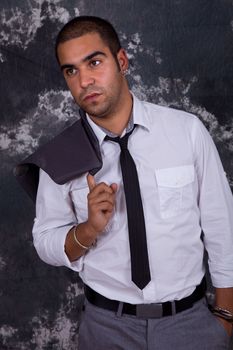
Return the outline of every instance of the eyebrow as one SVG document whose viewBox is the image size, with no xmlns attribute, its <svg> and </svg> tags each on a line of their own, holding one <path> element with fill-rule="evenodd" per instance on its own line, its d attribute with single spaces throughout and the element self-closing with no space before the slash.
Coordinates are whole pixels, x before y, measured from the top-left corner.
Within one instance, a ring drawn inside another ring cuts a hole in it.
<svg viewBox="0 0 233 350">
<path fill-rule="evenodd" d="M 106 54 L 104 52 L 100 51 L 96 51 L 92 53 L 82 59 L 82 61 L 83 63 L 90 60 L 96 56 L 101 55 L 106 57 Z M 65 64 L 60 66 L 62 72 L 64 69 L 71 68 L 75 68 L 75 65 L 71 64 Z"/>
</svg>

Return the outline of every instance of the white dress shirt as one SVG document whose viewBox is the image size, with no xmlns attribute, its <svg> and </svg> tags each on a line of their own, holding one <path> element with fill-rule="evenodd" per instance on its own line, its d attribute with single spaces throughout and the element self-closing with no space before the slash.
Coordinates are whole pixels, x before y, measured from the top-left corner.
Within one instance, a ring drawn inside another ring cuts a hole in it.
<svg viewBox="0 0 233 350">
<path fill-rule="evenodd" d="M 54 266 L 66 266 L 78 272 L 85 283 L 101 294 L 111 299 L 129 302 L 135 304 L 157 302 L 180 299 L 190 294 L 200 282 L 205 272 L 203 261 L 204 245 L 208 252 L 208 259 L 212 282 L 215 287 L 233 287 L 233 201 L 231 192 L 215 146 L 208 132 L 198 118 L 188 113 L 140 101 L 133 96 L 133 120 L 138 126 L 129 138 L 128 147 L 137 167 L 144 211 L 148 245 L 148 250 L 151 274 L 151 282 L 142 290 L 138 289 L 131 280 L 130 257 L 126 208 L 119 157 L 121 149 L 117 143 L 104 140 L 106 133 L 88 118 L 91 125 L 99 141 L 104 166 L 95 176 L 96 183 L 103 182 L 108 184 L 117 183 L 116 206 L 111 219 L 104 231 L 98 238 L 97 245 L 76 261 L 71 263 L 65 253 L 64 246 L 67 233 L 73 225 L 87 220 L 87 195 L 89 191 L 85 174 L 63 185 L 55 184 L 46 173 L 41 170 L 36 206 L 36 216 L 33 229 L 34 245 L 41 259 Z M 202 229 L 204 233 L 204 241 L 200 240 Z"/>
</svg>

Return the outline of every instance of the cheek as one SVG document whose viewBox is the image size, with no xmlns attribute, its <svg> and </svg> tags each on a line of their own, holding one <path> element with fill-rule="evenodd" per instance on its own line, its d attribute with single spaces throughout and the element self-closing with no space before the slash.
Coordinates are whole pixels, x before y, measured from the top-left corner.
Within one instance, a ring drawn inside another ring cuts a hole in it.
<svg viewBox="0 0 233 350">
<path fill-rule="evenodd" d="M 70 91 L 73 96 L 77 96 L 79 93 L 79 86 L 76 80 L 74 78 L 73 80 L 69 80 L 69 81 L 66 80 L 67 87 L 68 87 Z"/>
<path fill-rule="evenodd" d="M 116 67 L 114 67 L 115 69 L 113 69 L 105 70 L 103 73 L 99 75 L 98 79 L 96 79 L 96 84 L 102 85 L 104 87 L 108 87 L 112 89 L 114 89 L 120 80 L 119 72 L 117 71 L 116 71 Z"/>
</svg>

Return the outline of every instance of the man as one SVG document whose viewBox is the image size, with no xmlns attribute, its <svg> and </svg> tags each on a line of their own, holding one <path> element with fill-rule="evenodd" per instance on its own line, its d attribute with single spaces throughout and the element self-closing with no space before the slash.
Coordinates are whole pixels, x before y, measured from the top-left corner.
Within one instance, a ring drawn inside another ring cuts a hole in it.
<svg viewBox="0 0 233 350">
<path fill-rule="evenodd" d="M 86 300 L 79 332 L 79 349 L 169 350 L 174 349 L 184 350 L 227 349 L 232 330 L 233 306 L 233 243 L 232 196 L 216 149 L 208 133 L 198 118 L 190 114 L 140 101 L 130 92 L 125 75 L 128 65 L 127 54 L 121 46 L 115 31 L 108 22 L 99 18 L 82 16 L 72 20 L 62 28 L 57 38 L 56 55 L 67 84 L 76 102 L 87 115 L 83 116 L 97 138 L 102 160 L 102 167 L 94 176 L 86 172 L 58 186 L 46 172 L 41 169 L 36 204 L 36 216 L 33 230 L 34 244 L 41 259 L 54 266 L 66 266 L 80 273 L 85 285 Z M 203 260 L 204 246 L 208 253 L 209 267 L 213 284 L 216 288 L 215 308 L 210 313 L 204 297 L 203 278 L 205 271 Z M 135 168 L 128 171 L 123 168 L 131 163 L 131 156 L 136 167 L 140 189 L 141 204 L 136 204 L 136 199 L 129 199 L 128 195 L 138 193 L 134 182 Z M 139 225 L 146 234 L 146 239 L 139 236 L 134 240 Z M 124 137 L 128 143 L 125 148 L 120 143 Z M 138 278 L 134 262 L 141 271 Z M 137 256 L 134 260 L 133 249 L 137 249 Z M 75 158 L 76 149 L 72 149 Z"/>
</svg>

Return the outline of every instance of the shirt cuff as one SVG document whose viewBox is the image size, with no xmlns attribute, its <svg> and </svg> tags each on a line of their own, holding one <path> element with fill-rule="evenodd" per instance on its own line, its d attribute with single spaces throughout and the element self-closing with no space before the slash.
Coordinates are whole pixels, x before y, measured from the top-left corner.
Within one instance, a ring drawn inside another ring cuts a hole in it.
<svg viewBox="0 0 233 350">
<path fill-rule="evenodd" d="M 212 283 L 215 288 L 232 288 L 233 286 L 233 271 L 232 269 L 233 263 L 229 269 L 230 270 L 222 269 L 224 268 L 219 268 L 219 266 L 212 266 L 210 267 L 210 271 Z"/>
<path fill-rule="evenodd" d="M 38 254 L 43 261 L 51 265 L 56 266 L 64 266 L 69 268 L 77 272 L 81 271 L 83 267 L 84 256 L 82 256 L 77 260 L 71 263 L 65 252 L 65 242 L 68 231 L 74 226 L 69 224 L 68 226 L 64 226 L 52 229 L 46 230 L 46 232 L 41 233 L 39 238 L 34 239 L 34 244 Z"/>
</svg>

